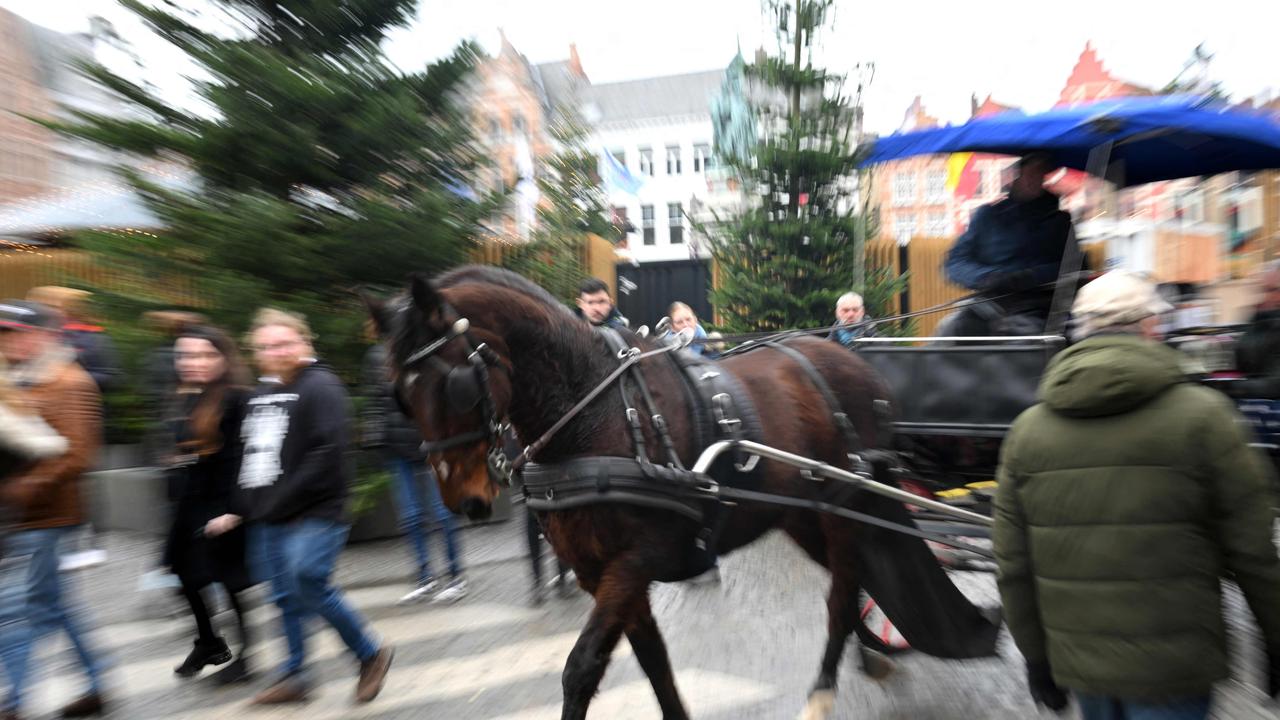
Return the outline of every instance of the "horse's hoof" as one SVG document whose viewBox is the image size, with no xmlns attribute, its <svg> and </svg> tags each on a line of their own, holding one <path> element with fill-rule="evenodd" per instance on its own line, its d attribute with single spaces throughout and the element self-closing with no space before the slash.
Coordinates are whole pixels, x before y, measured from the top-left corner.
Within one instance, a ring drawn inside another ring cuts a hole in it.
<svg viewBox="0 0 1280 720">
<path fill-rule="evenodd" d="M 886 679 L 896 671 L 897 667 L 896 663 L 884 654 L 865 648 L 861 648 L 861 669 L 864 675 L 877 681 Z"/>
<path fill-rule="evenodd" d="M 834 709 L 835 701 L 835 690 L 825 689 L 827 690 L 815 690 L 810 694 L 807 704 L 797 720 L 826 720 L 831 714 Z"/>
</svg>

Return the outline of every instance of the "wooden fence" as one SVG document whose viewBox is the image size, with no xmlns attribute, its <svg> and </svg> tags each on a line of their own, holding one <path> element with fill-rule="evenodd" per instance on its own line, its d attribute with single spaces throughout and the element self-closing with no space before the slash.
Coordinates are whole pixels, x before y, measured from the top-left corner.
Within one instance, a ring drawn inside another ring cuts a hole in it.
<svg viewBox="0 0 1280 720">
<path fill-rule="evenodd" d="M 947 253 L 953 242 L 953 238 L 927 237 L 915 237 L 905 246 L 901 246 L 893 239 L 878 238 L 867 242 L 868 271 L 874 267 L 889 267 L 896 274 L 900 274 L 905 270 L 909 272 L 905 297 L 899 297 L 899 303 L 889 311 L 895 314 L 907 311 L 917 311 L 954 300 L 965 295 L 968 291 L 947 281 L 943 272 L 943 264 Z M 930 335 L 946 315 L 945 311 L 915 318 L 918 335 Z"/>
<path fill-rule="evenodd" d="M 615 265 L 617 260 L 613 244 L 606 239 L 597 235 L 588 234 L 580 250 L 580 257 L 584 271 L 590 276 L 601 279 L 608 285 L 611 296 L 616 297 L 616 276 Z M 517 246 L 503 242 L 493 241 L 486 243 L 475 250 L 471 256 L 474 261 L 482 264 L 501 265 L 507 254 Z"/>
</svg>

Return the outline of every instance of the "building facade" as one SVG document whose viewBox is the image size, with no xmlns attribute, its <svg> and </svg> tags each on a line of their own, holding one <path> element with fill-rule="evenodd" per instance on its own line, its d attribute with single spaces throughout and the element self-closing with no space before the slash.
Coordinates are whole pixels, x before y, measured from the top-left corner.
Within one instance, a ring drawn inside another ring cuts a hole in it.
<svg viewBox="0 0 1280 720">
<path fill-rule="evenodd" d="M 710 104 L 724 81 L 725 72 L 720 70 L 589 86 L 583 94 L 582 114 L 592 128 L 590 148 L 600 154 L 608 201 L 616 217 L 632 228 L 623 241 L 622 253 L 639 262 L 686 259 L 709 256 L 708 241 L 697 228 L 732 192 L 718 170 L 713 150 L 713 131 Z"/>
<path fill-rule="evenodd" d="M 41 27 L 0 8 L 0 203 L 8 204 L 51 194 L 61 190 L 94 188 L 113 182 L 113 158 L 109 153 L 91 144 L 53 133 L 23 116 L 64 120 L 74 111 L 111 115 L 124 115 L 124 104 L 105 89 L 82 76 L 74 65 L 94 60 L 103 37 L 114 34 L 100 18 L 92 21 L 93 32 L 85 34 L 64 34 Z"/>
</svg>

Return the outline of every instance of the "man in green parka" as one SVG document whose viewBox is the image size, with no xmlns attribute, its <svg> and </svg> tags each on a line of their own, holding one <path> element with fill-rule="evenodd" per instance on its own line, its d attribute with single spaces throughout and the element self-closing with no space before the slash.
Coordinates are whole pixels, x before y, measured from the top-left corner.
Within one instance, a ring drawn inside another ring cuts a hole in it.
<svg viewBox="0 0 1280 720">
<path fill-rule="evenodd" d="M 1225 622 L 1222 616 L 1220 580 L 1227 577 L 1239 585 L 1260 626 L 1269 659 L 1269 695 L 1280 693 L 1280 563 L 1274 543 L 1270 467 L 1248 444 L 1247 431 L 1229 400 L 1215 391 L 1184 381 L 1177 352 L 1155 341 L 1157 316 L 1168 308 L 1147 280 L 1116 270 L 1082 288 L 1073 309 L 1081 341 L 1058 355 L 1044 375 L 1038 404 L 1018 417 L 1002 447 L 994 533 L 1001 592 L 1009 628 L 1027 663 L 1030 690 L 1035 701 L 1058 711 L 1067 705 L 1065 689 L 1075 695 L 1084 720 L 1178 720 L 1208 717 L 1212 686 L 1228 676 Z"/>
</svg>

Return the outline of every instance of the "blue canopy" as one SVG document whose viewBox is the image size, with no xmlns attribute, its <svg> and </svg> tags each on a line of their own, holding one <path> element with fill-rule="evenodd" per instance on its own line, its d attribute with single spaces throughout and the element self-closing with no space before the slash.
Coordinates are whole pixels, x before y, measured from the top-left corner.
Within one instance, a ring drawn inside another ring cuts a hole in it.
<svg viewBox="0 0 1280 720">
<path fill-rule="evenodd" d="M 891 135 L 877 140 L 863 166 L 914 156 L 966 152 L 1020 155 L 1035 151 L 1047 152 L 1058 165 L 1087 171 L 1091 149 L 1113 141 L 1106 178 L 1124 187 L 1157 181 L 1230 172 L 1280 168 L 1280 123 L 1262 113 L 1228 108 L 1205 98 L 1186 96 L 1161 96 L 1108 100 L 1031 115 L 1011 112 L 976 118 L 962 125 Z"/>
</svg>

